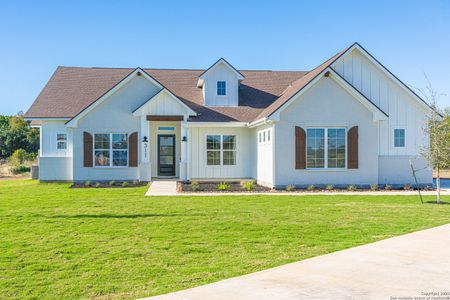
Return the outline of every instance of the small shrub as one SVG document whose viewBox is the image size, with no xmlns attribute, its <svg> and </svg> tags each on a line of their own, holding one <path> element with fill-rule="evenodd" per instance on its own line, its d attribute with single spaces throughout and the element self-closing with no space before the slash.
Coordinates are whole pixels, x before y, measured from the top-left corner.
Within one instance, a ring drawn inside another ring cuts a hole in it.
<svg viewBox="0 0 450 300">
<path fill-rule="evenodd" d="M 10 167 L 10 172 L 15 175 L 24 173 L 29 172 L 30 172 L 30 167 L 28 167 L 24 165 L 17 165 L 19 166 L 15 166 L 11 168 Z"/>
<path fill-rule="evenodd" d="M 228 183 L 224 182 L 222 182 L 218 184 L 217 189 L 220 191 L 227 191 L 229 190 L 229 186 Z"/>
<path fill-rule="evenodd" d="M 200 185 L 198 181 L 192 181 L 191 183 L 191 187 L 192 191 L 196 192 L 197 191 L 200 189 Z"/>
<path fill-rule="evenodd" d="M 101 187 L 101 183 L 97 182 L 95 184 L 96 189 L 97 188 Z"/>
<path fill-rule="evenodd" d="M 393 189 L 392 185 L 388 184 L 385 185 L 385 190 L 389 191 Z"/>
<path fill-rule="evenodd" d="M 85 181 L 84 184 L 85 187 L 90 187 L 92 184 L 92 182 L 88 180 L 89 181 Z"/>
<path fill-rule="evenodd" d="M 347 188 L 348 191 L 356 191 L 357 189 L 356 185 L 348 185 Z"/>
<path fill-rule="evenodd" d="M 308 187 L 307 185 L 307 190 L 310 191 L 314 191 L 316 189 L 315 185 L 309 185 Z"/>
<path fill-rule="evenodd" d="M 109 183 L 110 186 L 115 186 L 117 182 L 115 180 L 111 180 Z"/>
<path fill-rule="evenodd" d="M 433 187 L 429 185 L 426 185 L 423 189 L 427 191 L 429 191 L 433 190 Z"/>
<path fill-rule="evenodd" d="M 329 191 L 334 189 L 334 185 L 330 184 L 327 184 L 325 187 L 325 189 Z"/>
<path fill-rule="evenodd" d="M 295 185 L 289 184 L 291 185 L 287 185 L 286 187 L 286 191 L 291 192 L 296 190 L 296 189 Z"/>
<path fill-rule="evenodd" d="M 247 190 L 247 191 L 251 191 L 253 190 L 255 186 L 255 181 L 253 180 L 249 180 L 251 181 L 242 181 L 241 183 L 241 187 Z"/>
<path fill-rule="evenodd" d="M 139 183 L 139 180 L 133 180 L 132 184 L 133 182 L 133 185 L 137 185 L 135 186 L 139 185 L 140 181 Z"/>
<path fill-rule="evenodd" d="M 10 163 L 15 167 L 18 167 L 22 165 L 29 157 L 28 153 L 24 150 L 22 149 L 18 149 L 13 152 L 13 153 L 9 158 Z"/>
<path fill-rule="evenodd" d="M 370 190 L 375 191 L 377 191 L 379 188 L 378 184 L 371 184 L 370 186 Z"/>
<path fill-rule="evenodd" d="M 129 185 L 130 184 L 126 181 L 125 181 L 120 185 L 123 187 L 128 187 Z"/>
<path fill-rule="evenodd" d="M 413 188 L 411 184 L 405 184 L 403 187 L 403 189 L 407 191 L 411 191 Z"/>
</svg>

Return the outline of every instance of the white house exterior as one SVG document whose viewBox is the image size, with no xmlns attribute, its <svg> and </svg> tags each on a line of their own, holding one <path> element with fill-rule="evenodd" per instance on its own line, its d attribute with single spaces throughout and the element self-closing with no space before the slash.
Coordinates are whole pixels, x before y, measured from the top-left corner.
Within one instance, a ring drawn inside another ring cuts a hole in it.
<svg viewBox="0 0 450 300">
<path fill-rule="evenodd" d="M 206 70 L 180 70 L 59 67 L 26 114 L 26 118 L 41 129 L 39 161 L 39 177 L 41 181 L 130 180 L 150 181 L 159 178 L 177 178 L 181 180 L 232 180 L 254 178 L 261 185 L 280 188 L 290 184 L 299 186 L 329 184 L 341 185 L 404 184 L 413 182 L 410 166 L 410 159 L 417 169 L 426 165 L 419 155 L 419 150 L 429 142 L 422 129 L 430 110 L 429 106 L 358 44 L 356 43 L 310 71 L 238 71 L 222 58 Z M 432 184 L 432 171 L 428 167 L 417 174 L 420 184 Z"/>
</svg>

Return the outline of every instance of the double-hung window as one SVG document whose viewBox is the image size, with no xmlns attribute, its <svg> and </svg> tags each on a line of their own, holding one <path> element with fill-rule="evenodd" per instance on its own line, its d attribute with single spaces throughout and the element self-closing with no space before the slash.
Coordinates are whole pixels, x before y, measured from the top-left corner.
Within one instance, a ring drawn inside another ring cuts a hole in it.
<svg viewBox="0 0 450 300">
<path fill-rule="evenodd" d="M 226 94 L 226 81 L 217 81 L 217 95 L 220 96 L 225 96 Z"/>
<path fill-rule="evenodd" d="M 102 167 L 126 167 L 128 164 L 128 135 L 121 133 L 100 133 L 94 135 L 94 158 L 95 166 Z"/>
<path fill-rule="evenodd" d="M 394 129 L 394 147 L 405 147 L 405 129 Z"/>
<path fill-rule="evenodd" d="M 67 148 L 67 134 L 59 134 L 58 132 L 57 137 L 57 149 L 60 150 L 66 150 Z"/>
<path fill-rule="evenodd" d="M 314 169 L 332 168 L 333 169 L 346 167 L 346 130 L 343 128 L 307 128 L 307 168 Z"/>
<path fill-rule="evenodd" d="M 207 165 L 236 165 L 236 135 L 207 135 L 206 143 L 207 155 Z"/>
</svg>

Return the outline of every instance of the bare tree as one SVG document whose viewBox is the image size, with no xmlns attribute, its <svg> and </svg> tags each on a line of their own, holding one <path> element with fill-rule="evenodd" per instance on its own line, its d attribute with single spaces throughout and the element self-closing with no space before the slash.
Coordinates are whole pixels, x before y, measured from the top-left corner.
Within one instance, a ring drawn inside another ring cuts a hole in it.
<svg viewBox="0 0 450 300">
<path fill-rule="evenodd" d="M 425 77 L 427 81 L 427 85 L 425 89 L 418 89 L 419 91 L 429 103 L 432 109 L 429 115 L 423 131 L 428 138 L 429 136 L 429 144 L 425 146 L 421 149 L 421 153 L 428 163 L 437 173 L 436 181 L 437 193 L 437 203 L 440 203 L 440 170 L 450 167 L 450 117 L 448 113 L 448 110 L 442 111 L 438 108 L 437 103 L 439 99 L 443 94 L 438 93 L 433 87 L 425 73 Z"/>
</svg>

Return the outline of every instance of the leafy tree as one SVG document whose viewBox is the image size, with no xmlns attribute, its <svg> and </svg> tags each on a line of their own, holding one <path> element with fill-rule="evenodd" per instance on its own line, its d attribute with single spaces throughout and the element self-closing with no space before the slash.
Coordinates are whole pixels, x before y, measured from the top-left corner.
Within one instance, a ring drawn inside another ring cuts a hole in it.
<svg viewBox="0 0 450 300">
<path fill-rule="evenodd" d="M 426 159 L 428 163 L 437 173 L 436 183 L 437 187 L 437 203 L 440 203 L 440 170 L 450 168 L 450 119 L 449 110 L 441 111 L 437 105 L 437 101 L 442 94 L 439 94 L 432 86 L 425 74 L 428 84 L 425 91 L 418 89 L 428 101 L 432 109 L 425 126 L 424 131 L 429 138 L 429 144 L 422 149 L 421 152 L 422 156 Z"/>
<path fill-rule="evenodd" d="M 35 128 L 30 128 L 29 122 L 24 120 L 23 114 L 19 114 L 16 116 L 0 116 L 0 158 L 7 158 L 11 156 L 16 149 L 22 149 L 29 153 L 36 154 L 38 150 L 39 146 L 39 131 Z"/>
</svg>

